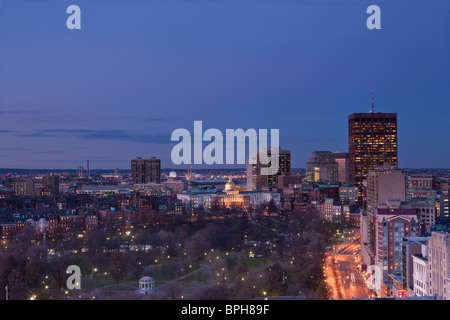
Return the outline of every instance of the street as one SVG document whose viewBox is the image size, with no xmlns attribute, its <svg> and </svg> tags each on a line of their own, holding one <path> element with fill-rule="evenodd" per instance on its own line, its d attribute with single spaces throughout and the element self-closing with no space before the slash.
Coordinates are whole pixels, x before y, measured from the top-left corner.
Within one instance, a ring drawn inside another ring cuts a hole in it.
<svg viewBox="0 0 450 320">
<path fill-rule="evenodd" d="M 369 298 L 371 294 L 365 283 L 364 279 L 356 267 L 357 252 L 359 249 L 359 235 L 356 235 L 343 244 L 336 245 L 335 250 L 328 252 L 325 268 L 326 281 L 331 293 L 330 297 L 334 299 L 365 299 Z"/>
</svg>

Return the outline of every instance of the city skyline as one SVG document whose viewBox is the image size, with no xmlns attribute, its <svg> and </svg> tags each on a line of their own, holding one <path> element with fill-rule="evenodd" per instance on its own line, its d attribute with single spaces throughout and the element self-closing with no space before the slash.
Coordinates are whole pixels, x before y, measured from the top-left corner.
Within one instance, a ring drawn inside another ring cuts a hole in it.
<svg viewBox="0 0 450 320">
<path fill-rule="evenodd" d="M 450 301 L 450 150 L 447 146 L 450 92 L 450 1 L 442 0 L 377 1 L 369 4 L 359 0 L 178 0 L 168 1 L 92 0 L 0 1 L 0 300 L 74 301 L 79 300 L 147 301 L 175 316 L 279 316 L 289 308 L 269 300 L 290 301 L 340 300 L 359 301 Z"/>
<path fill-rule="evenodd" d="M 349 0 L 338 6 L 315 5 L 310 1 L 299 4 L 288 1 L 251 3 L 232 1 L 226 4 L 187 3 L 109 3 L 107 8 L 102 1 L 77 1 L 82 11 L 82 30 L 68 30 L 65 26 L 67 3 L 9 3 L 2 6 L 2 49 L 0 83 L 2 90 L 0 101 L 1 141 L 0 168 L 49 169 L 72 169 L 90 160 L 92 169 L 129 168 L 129 160 L 138 156 L 161 158 L 161 168 L 180 168 L 170 162 L 170 150 L 176 144 L 170 141 L 170 134 L 177 128 L 191 128 L 194 120 L 203 120 L 206 126 L 220 129 L 231 128 L 258 128 L 279 129 L 281 146 L 292 151 L 292 168 L 304 168 L 311 151 L 348 152 L 347 116 L 351 114 L 369 112 L 371 108 L 371 89 L 375 90 L 375 112 L 394 112 L 398 114 L 399 168 L 447 168 L 450 150 L 441 146 L 440 138 L 449 135 L 447 102 L 449 98 L 448 77 L 450 47 L 447 22 L 448 2 L 438 1 L 433 7 L 423 5 L 421 0 L 409 2 L 407 16 L 402 3 L 388 4 L 380 2 L 384 10 L 382 30 L 368 30 L 365 25 L 365 4 Z"/>
</svg>

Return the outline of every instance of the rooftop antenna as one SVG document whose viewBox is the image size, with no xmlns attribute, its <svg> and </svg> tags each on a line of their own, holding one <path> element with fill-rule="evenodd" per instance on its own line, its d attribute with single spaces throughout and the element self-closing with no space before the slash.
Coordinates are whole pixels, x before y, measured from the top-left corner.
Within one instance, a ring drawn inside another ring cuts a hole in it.
<svg viewBox="0 0 450 320">
<path fill-rule="evenodd" d="M 373 89 L 371 90 L 372 94 L 372 98 L 371 103 L 372 103 L 371 108 L 372 106 L 372 111 L 370 112 L 374 113 L 374 90 Z"/>
</svg>

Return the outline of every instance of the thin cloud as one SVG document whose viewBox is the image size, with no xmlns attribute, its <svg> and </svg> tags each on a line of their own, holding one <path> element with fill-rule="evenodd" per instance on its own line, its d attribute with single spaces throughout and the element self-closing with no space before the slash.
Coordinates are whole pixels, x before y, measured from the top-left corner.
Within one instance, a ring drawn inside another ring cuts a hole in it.
<svg viewBox="0 0 450 320">
<path fill-rule="evenodd" d="M 84 139 L 111 140 L 126 141 L 148 143 L 168 144 L 172 143 L 170 139 L 170 133 L 151 133 L 143 131 L 121 130 L 98 130 L 76 129 L 45 129 L 29 132 L 13 132 L 14 135 L 18 137 L 31 138 L 46 138 L 69 139 L 73 138 Z"/>
<path fill-rule="evenodd" d="M 36 115 L 45 115 L 46 113 L 46 112 L 34 110 L 0 110 L 0 115 L 31 115 L 35 116 Z"/>
</svg>

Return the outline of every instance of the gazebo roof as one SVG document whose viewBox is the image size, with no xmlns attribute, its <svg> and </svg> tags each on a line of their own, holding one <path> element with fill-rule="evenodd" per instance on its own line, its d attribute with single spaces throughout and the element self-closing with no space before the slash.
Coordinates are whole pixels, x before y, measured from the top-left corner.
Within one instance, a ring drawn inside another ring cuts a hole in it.
<svg viewBox="0 0 450 320">
<path fill-rule="evenodd" d="M 151 282 L 155 280 L 151 277 L 147 276 L 146 276 L 142 278 L 138 281 L 141 282 Z"/>
</svg>

